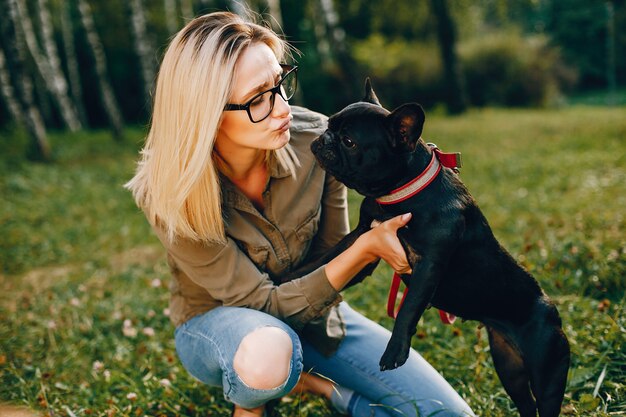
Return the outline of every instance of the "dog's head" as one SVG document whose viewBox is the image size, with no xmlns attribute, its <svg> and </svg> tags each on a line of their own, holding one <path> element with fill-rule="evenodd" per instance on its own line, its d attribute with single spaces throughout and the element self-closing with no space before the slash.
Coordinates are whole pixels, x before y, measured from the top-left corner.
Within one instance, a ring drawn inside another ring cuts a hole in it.
<svg viewBox="0 0 626 417">
<path fill-rule="evenodd" d="M 378 197 L 391 191 L 405 175 L 421 135 L 425 117 L 422 107 L 416 103 L 405 104 L 390 112 L 381 106 L 368 78 L 365 84 L 365 97 L 360 101 L 349 105 L 336 114 L 330 117 L 327 130 L 311 144 L 311 150 L 322 167 L 347 186 L 366 196 Z"/>
</svg>

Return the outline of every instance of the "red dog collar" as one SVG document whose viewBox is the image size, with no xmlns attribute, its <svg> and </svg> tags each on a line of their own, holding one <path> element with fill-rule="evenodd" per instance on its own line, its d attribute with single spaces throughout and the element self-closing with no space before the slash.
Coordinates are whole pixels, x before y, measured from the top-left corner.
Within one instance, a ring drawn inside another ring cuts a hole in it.
<svg viewBox="0 0 626 417">
<path fill-rule="evenodd" d="M 375 199 L 379 204 L 388 205 L 398 203 L 407 199 L 417 194 L 427 187 L 437 176 L 441 170 L 441 165 L 458 171 L 462 164 L 460 153 L 447 153 L 441 152 L 435 144 L 427 144 L 433 148 L 432 157 L 430 163 L 421 174 L 406 184 L 394 190 L 389 194 Z"/>
<path fill-rule="evenodd" d="M 460 153 L 447 153 L 441 152 L 435 144 L 429 143 L 433 150 L 431 161 L 424 171 L 417 177 L 408 183 L 385 196 L 375 199 L 380 204 L 385 205 L 394 204 L 407 199 L 417 194 L 425 188 L 434 180 L 441 170 L 441 165 L 453 169 L 456 173 L 462 165 Z M 388 316 L 395 319 L 398 311 L 401 307 L 408 291 L 403 293 L 398 310 L 394 309 L 401 281 L 400 274 L 394 273 L 388 297 L 387 306 L 387 312 Z M 439 310 L 440 319 L 445 324 L 452 324 L 456 319 L 455 315 Z"/>
</svg>

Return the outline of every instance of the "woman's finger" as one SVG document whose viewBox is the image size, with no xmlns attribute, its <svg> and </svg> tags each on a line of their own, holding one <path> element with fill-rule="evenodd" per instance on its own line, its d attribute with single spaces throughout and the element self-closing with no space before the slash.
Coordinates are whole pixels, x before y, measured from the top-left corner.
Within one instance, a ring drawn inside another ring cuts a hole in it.
<svg viewBox="0 0 626 417">
<path fill-rule="evenodd" d="M 405 226 L 410 220 L 412 216 L 413 215 L 409 212 L 402 215 L 397 216 L 387 221 L 389 225 L 393 230 L 397 230 L 400 228 Z"/>
</svg>

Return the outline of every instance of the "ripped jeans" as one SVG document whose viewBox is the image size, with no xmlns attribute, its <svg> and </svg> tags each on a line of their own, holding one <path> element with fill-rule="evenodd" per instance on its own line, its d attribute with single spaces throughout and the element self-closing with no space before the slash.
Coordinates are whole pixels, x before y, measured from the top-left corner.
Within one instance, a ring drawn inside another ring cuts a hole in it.
<svg viewBox="0 0 626 417">
<path fill-rule="evenodd" d="M 343 392 L 344 397 L 333 403 L 342 412 L 355 417 L 368 416 L 383 417 L 436 415 L 440 417 L 475 416 L 470 408 L 439 373 L 413 349 L 406 363 L 398 369 L 380 372 L 378 362 L 390 337 L 390 332 L 352 309 L 343 301 L 338 307 L 346 325 L 346 335 L 336 352 L 330 357 L 323 356 L 305 341 L 300 339 L 292 329 L 279 319 L 257 310 L 232 307 L 219 307 L 189 320 L 177 328 L 175 334 L 176 349 L 183 365 L 191 375 L 207 385 L 223 387 L 224 395 L 227 400 L 245 408 L 255 408 L 272 399 L 286 395 L 294 388 L 303 370 L 325 376 L 339 385 L 333 396 Z M 283 383 L 275 388 L 264 390 L 254 389 L 246 385 L 239 377 L 233 367 L 233 358 L 242 339 L 255 330 L 265 326 L 275 326 L 285 331 L 292 338 L 293 348 L 289 375 Z"/>
</svg>

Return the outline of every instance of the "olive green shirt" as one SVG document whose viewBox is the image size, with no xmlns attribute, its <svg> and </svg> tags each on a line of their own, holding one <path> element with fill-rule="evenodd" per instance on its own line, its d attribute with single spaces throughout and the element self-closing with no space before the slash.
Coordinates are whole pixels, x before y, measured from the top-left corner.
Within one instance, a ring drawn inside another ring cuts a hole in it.
<svg viewBox="0 0 626 417">
<path fill-rule="evenodd" d="M 290 144 L 300 163 L 294 179 L 276 160 L 269 160 L 269 179 L 263 194 L 264 210 L 260 211 L 225 176 L 221 177 L 222 205 L 227 237 L 227 244 L 208 244 L 178 237 L 174 243 L 168 241 L 163 231 L 157 227 L 153 228 L 166 249 L 173 278 L 171 285 L 170 316 L 176 327 L 191 318 L 219 306 L 247 307 L 265 312 L 284 321 L 326 354 L 332 352 L 346 332 L 336 307 L 342 296 L 330 285 L 323 266 L 304 276 L 276 286 L 267 274 L 277 277 L 324 253 L 349 232 L 346 188 L 320 168 L 310 150 L 310 143 L 325 130 L 327 119 L 322 115 L 294 105 Z"/>
</svg>

